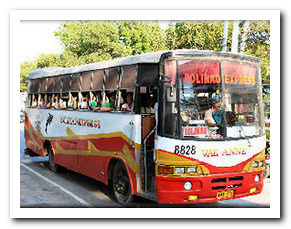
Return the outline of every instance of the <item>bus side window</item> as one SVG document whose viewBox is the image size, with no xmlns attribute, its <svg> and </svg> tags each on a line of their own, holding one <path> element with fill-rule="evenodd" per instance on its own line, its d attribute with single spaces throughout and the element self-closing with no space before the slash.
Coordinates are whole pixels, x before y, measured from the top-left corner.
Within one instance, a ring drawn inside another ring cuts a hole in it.
<svg viewBox="0 0 291 229">
<path fill-rule="evenodd" d="M 93 111 L 97 111 L 101 109 L 99 108 L 101 108 L 103 103 L 102 104 L 102 99 L 101 92 L 99 91 L 97 92 L 92 92 L 92 97 L 90 103 L 90 107 Z"/>
<path fill-rule="evenodd" d="M 39 98 L 38 107 L 43 108 L 45 105 L 45 94 L 40 94 Z"/>
<path fill-rule="evenodd" d="M 68 107 L 74 109 L 74 110 L 78 108 L 78 93 L 74 92 L 70 93 L 69 94 L 69 102 Z"/>
<path fill-rule="evenodd" d="M 123 111 L 132 112 L 133 110 L 133 101 L 134 89 L 130 89 L 126 90 L 121 90 L 120 95 L 120 105 L 119 110 Z"/>
<path fill-rule="evenodd" d="M 105 102 L 101 108 L 100 110 L 103 111 L 112 111 L 116 110 L 116 91 L 114 92 L 107 92 L 106 94 L 106 98 Z"/>
<path fill-rule="evenodd" d="M 52 104 L 52 94 L 46 94 L 45 108 L 51 108 Z"/>
<path fill-rule="evenodd" d="M 80 103 L 80 109 L 88 109 L 89 99 L 89 93 L 82 93 L 82 97 Z"/>
<path fill-rule="evenodd" d="M 32 96 L 31 94 L 30 94 L 29 93 L 27 103 L 27 107 L 31 107 L 32 102 L 31 104 Z"/>
<path fill-rule="evenodd" d="M 60 101 L 60 108 L 62 109 L 66 109 L 68 107 L 68 103 L 69 95 L 68 93 L 62 93 L 62 95 Z"/>
<path fill-rule="evenodd" d="M 38 105 L 38 94 L 34 94 L 33 96 L 32 107 L 37 107 Z"/>
</svg>

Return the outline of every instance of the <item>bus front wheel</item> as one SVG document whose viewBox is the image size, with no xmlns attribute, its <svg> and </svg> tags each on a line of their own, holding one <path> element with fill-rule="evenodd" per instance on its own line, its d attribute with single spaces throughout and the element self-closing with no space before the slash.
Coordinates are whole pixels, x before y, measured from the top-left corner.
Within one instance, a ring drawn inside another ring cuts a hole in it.
<svg viewBox="0 0 291 229">
<path fill-rule="evenodd" d="M 121 204 L 129 207 L 133 200 L 133 196 L 131 193 L 131 189 L 129 177 L 127 173 L 126 169 L 122 162 L 118 161 L 115 165 L 113 172 L 113 176 L 112 181 L 113 191 L 117 201 Z"/>
<path fill-rule="evenodd" d="M 49 169 L 54 172 L 56 173 L 57 172 L 59 167 L 57 163 L 56 165 L 54 158 L 54 154 L 51 146 L 49 143 L 47 150 L 49 159 Z"/>
</svg>

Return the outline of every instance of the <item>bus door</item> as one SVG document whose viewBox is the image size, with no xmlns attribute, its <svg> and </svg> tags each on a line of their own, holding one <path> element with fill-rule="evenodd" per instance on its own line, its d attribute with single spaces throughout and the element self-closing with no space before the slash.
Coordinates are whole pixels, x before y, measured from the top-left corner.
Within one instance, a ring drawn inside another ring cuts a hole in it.
<svg viewBox="0 0 291 229">
<path fill-rule="evenodd" d="M 142 181 L 142 187 L 144 192 L 153 192 L 155 187 L 155 181 L 154 177 L 155 177 L 154 155 L 154 144 L 155 128 L 156 124 L 155 119 L 155 114 L 151 114 L 147 115 L 145 113 L 142 117 L 141 135 L 142 142 L 141 163 L 141 169 L 142 173 L 143 173 L 141 177 Z"/>
</svg>

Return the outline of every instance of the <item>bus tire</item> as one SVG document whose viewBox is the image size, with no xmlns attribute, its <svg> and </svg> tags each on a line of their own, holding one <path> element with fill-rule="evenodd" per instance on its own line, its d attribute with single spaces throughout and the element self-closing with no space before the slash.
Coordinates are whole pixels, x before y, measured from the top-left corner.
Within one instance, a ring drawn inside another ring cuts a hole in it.
<svg viewBox="0 0 291 229">
<path fill-rule="evenodd" d="M 53 150 L 52 149 L 51 144 L 48 144 L 47 151 L 49 159 L 49 169 L 54 172 L 56 173 L 58 171 L 59 167 L 59 165 L 55 163 Z"/>
<path fill-rule="evenodd" d="M 125 206 L 130 206 L 133 201 L 133 196 L 131 193 L 131 187 L 129 177 L 127 173 L 126 169 L 123 163 L 119 161 L 115 164 L 114 170 L 113 168 L 112 183 L 113 192 L 118 203 L 119 203 Z"/>
</svg>

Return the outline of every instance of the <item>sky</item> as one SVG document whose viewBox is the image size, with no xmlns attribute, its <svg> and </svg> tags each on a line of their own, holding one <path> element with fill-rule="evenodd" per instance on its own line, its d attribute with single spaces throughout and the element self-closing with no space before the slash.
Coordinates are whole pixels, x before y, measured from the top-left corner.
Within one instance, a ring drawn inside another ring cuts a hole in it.
<svg viewBox="0 0 291 229">
<path fill-rule="evenodd" d="M 20 34 L 26 34 L 19 40 L 21 49 L 20 56 L 20 63 L 27 61 L 31 61 L 37 58 L 41 54 L 59 54 L 63 52 L 63 48 L 60 41 L 55 37 L 54 32 L 56 32 L 63 21 L 20 21 L 20 27 L 21 29 Z M 167 21 L 159 21 L 161 27 L 165 29 L 167 26 Z"/>
<path fill-rule="evenodd" d="M 49 54 L 51 53 L 58 54 L 63 52 L 63 49 L 59 40 L 55 37 L 54 32 L 58 30 L 58 28 L 63 21 L 20 21 L 20 27 L 21 31 L 20 34 L 26 35 L 19 39 L 21 49 L 20 54 L 20 63 L 23 63 L 25 61 L 31 61 L 37 58 L 41 54 Z"/>
</svg>

